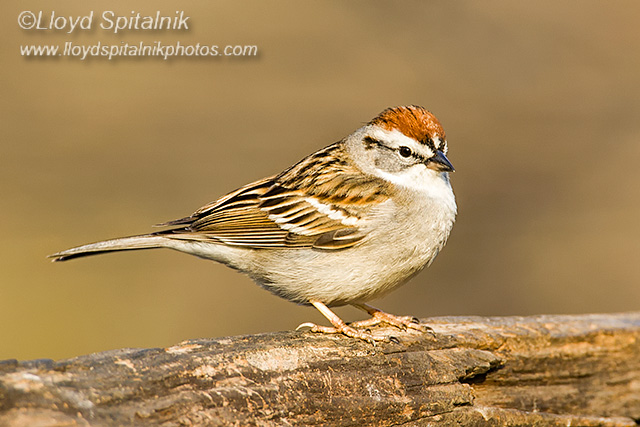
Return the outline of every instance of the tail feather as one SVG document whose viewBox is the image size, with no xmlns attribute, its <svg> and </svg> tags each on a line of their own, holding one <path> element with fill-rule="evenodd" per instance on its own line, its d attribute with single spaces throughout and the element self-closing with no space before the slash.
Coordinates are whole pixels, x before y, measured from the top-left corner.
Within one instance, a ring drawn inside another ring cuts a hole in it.
<svg viewBox="0 0 640 427">
<path fill-rule="evenodd" d="M 161 235 L 153 234 L 147 234 L 102 241 L 76 247 L 50 255 L 54 262 L 60 261 L 64 261 L 75 258 L 106 253 L 110 252 L 126 250 L 137 250 L 167 247 L 167 239 Z"/>
</svg>

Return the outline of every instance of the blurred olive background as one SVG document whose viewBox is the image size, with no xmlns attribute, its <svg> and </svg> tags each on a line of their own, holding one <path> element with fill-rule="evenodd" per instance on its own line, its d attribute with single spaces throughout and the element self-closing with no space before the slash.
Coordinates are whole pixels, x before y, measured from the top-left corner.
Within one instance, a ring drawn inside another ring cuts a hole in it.
<svg viewBox="0 0 640 427">
<path fill-rule="evenodd" d="M 53 265 L 45 255 L 90 241 L 151 231 L 150 225 L 188 215 L 200 206 L 248 182 L 278 172 L 312 152 L 343 137 L 389 106 L 414 103 L 426 106 L 441 119 L 448 136 L 459 215 L 447 247 L 428 271 L 373 305 L 401 315 L 515 315 L 627 311 L 640 309 L 640 3 L 632 1 L 449 2 L 145 1 L 56 2 L 11 0 L 3 3 L 0 50 L 2 127 L 0 190 L 2 211 L 0 254 L 0 358 L 62 358 L 115 348 L 168 346 L 185 339 L 288 330 L 305 321 L 326 322 L 315 310 L 288 303 L 255 286 L 247 277 L 213 262 L 165 250 L 112 254 Z M 20 44 L 155 42 L 258 46 L 259 56 L 239 58 L 89 58 L 23 58 L 19 53 Z M 130 31 L 118 34 L 98 29 L 73 33 L 20 30 L 16 21 L 22 10 L 71 15 L 97 14 L 107 9 L 129 17 L 132 10 L 151 15 L 157 10 L 172 17 L 180 9 L 190 18 L 190 31 Z M 364 317 L 353 308 L 337 310 L 347 321 Z"/>
</svg>

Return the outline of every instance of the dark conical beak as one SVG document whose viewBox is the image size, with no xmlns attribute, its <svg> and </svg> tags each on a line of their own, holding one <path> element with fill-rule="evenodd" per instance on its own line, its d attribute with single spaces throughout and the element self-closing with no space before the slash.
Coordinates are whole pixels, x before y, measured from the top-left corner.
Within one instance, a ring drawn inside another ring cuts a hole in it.
<svg viewBox="0 0 640 427">
<path fill-rule="evenodd" d="M 438 171 L 443 172 L 454 172 L 455 170 L 453 166 L 447 158 L 444 153 L 438 150 L 435 155 L 428 159 L 426 163 L 427 168 Z"/>
</svg>

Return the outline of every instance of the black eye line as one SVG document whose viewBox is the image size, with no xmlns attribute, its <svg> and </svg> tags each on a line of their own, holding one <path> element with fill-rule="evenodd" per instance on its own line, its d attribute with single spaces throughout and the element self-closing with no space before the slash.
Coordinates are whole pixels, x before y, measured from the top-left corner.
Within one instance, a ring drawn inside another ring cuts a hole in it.
<svg viewBox="0 0 640 427">
<path fill-rule="evenodd" d="M 433 139 L 428 137 L 423 143 L 434 152 L 438 150 L 437 149 L 435 146 Z"/>
<path fill-rule="evenodd" d="M 423 163 L 425 163 L 428 159 L 428 158 L 416 152 L 409 147 L 405 146 L 401 146 L 396 148 L 388 146 L 383 143 L 379 140 L 374 139 L 370 136 L 366 136 L 363 140 L 365 143 L 367 149 L 371 149 L 375 145 L 389 150 L 394 151 L 399 153 L 399 150 L 404 147 L 411 149 L 411 155 L 403 158 L 409 158 L 411 157 Z M 428 141 L 432 144 L 426 144 L 433 146 L 433 142 L 430 140 Z M 432 151 L 437 151 L 434 146 Z"/>
<path fill-rule="evenodd" d="M 414 153 L 414 158 L 418 160 L 422 163 L 425 163 L 428 159 L 424 156 L 420 154 L 416 153 Z"/>
<path fill-rule="evenodd" d="M 400 149 L 398 148 L 391 147 L 385 144 L 381 141 L 375 139 L 370 136 L 366 136 L 363 140 L 365 143 L 367 149 L 370 149 L 376 146 L 392 151 L 397 151 Z"/>
<path fill-rule="evenodd" d="M 404 148 L 404 147 L 408 148 L 412 151 L 411 152 L 410 156 L 405 157 L 400 154 L 403 158 L 412 158 L 422 163 L 426 162 L 428 159 L 424 156 L 410 149 L 410 147 L 405 146 L 401 146 L 396 149 L 391 149 L 397 151 L 399 154 L 400 149 Z"/>
<path fill-rule="evenodd" d="M 366 150 L 374 148 L 374 146 L 384 146 L 381 142 L 381 141 L 375 139 L 370 136 L 366 136 L 363 140 L 364 144 L 365 142 L 365 146 Z"/>
</svg>

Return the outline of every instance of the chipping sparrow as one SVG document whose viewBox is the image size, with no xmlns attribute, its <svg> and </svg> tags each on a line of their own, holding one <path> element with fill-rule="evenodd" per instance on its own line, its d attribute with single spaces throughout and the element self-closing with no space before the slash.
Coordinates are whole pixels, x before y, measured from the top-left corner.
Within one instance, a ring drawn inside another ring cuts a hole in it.
<svg viewBox="0 0 640 427">
<path fill-rule="evenodd" d="M 303 323 L 314 332 L 339 333 L 369 341 L 387 339 L 362 328 L 382 322 L 404 328 L 425 329 L 412 317 L 392 316 L 364 303 L 393 290 L 432 262 L 445 243 L 454 223 L 457 208 L 448 173 L 454 170 L 446 156 L 447 144 L 444 132 L 438 120 L 421 106 L 388 108 L 367 124 L 342 140 L 312 154 L 280 174 L 253 182 L 201 208 L 189 217 L 161 224 L 169 229 L 153 233 L 98 242 L 74 248 L 50 256 L 57 261 L 106 252 L 135 249 L 168 248 L 220 262 L 247 274 L 260 285 L 279 296 L 296 303 L 314 306 L 333 324 L 333 328 Z M 373 318 L 347 325 L 327 307 L 349 304 L 368 312 Z"/>
</svg>

